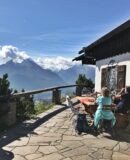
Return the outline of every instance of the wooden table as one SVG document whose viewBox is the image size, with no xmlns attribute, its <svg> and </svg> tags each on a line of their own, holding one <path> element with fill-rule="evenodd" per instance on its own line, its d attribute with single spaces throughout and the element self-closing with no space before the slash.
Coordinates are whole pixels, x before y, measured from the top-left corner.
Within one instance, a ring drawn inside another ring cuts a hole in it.
<svg viewBox="0 0 130 160">
<path fill-rule="evenodd" d="M 81 103 L 84 105 L 85 109 L 86 112 L 89 113 L 92 118 L 93 118 L 93 114 L 96 112 L 98 105 L 94 102 L 97 100 L 93 97 L 89 97 L 87 96 L 85 97 L 79 96 L 77 97 L 76 97 L 80 102 Z M 111 108 L 113 112 L 114 112 L 116 108 L 116 104 L 112 103 Z"/>
<path fill-rule="evenodd" d="M 96 99 L 93 97 L 82 97 L 78 96 L 80 97 L 76 97 L 80 102 L 81 103 L 84 105 L 85 109 L 86 112 L 89 113 L 92 118 L 93 118 L 93 114 L 94 114 L 98 106 L 95 102 Z"/>
</svg>

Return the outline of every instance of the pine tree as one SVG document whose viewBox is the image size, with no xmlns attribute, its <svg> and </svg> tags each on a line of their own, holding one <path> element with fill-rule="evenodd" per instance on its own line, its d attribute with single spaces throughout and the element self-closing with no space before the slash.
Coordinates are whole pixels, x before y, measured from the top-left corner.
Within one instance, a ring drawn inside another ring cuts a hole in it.
<svg viewBox="0 0 130 160">
<path fill-rule="evenodd" d="M 2 78 L 0 80 L 0 96 L 7 96 L 11 94 L 12 93 L 12 89 L 8 88 L 10 87 L 10 82 L 8 80 L 8 74 L 4 74 Z"/>
<path fill-rule="evenodd" d="M 2 78 L 0 78 L 0 116 L 2 116 L 6 114 L 10 109 L 9 104 L 8 106 L 8 101 L 9 101 L 11 93 L 12 93 L 12 89 L 10 89 L 10 82 L 8 80 L 8 74 L 4 74 Z M 0 121 L 2 121 L 1 118 Z"/>
<path fill-rule="evenodd" d="M 18 97 L 16 98 L 17 106 L 16 104 L 17 108 L 16 107 L 17 111 L 16 109 L 17 117 L 19 120 L 23 120 L 27 118 L 30 118 L 31 115 L 35 113 L 35 109 L 34 105 L 35 107 L 34 103 L 34 99 L 32 95 L 24 95 L 20 97 Z M 23 90 L 22 88 L 21 92 L 25 92 L 24 88 Z"/>
<path fill-rule="evenodd" d="M 79 76 L 77 80 L 76 79 L 76 84 L 79 85 L 85 85 L 85 87 L 90 89 L 90 90 L 94 88 L 94 84 L 91 79 L 87 79 L 85 75 L 86 74 L 79 74 Z M 85 88 L 83 86 L 79 86 L 77 87 L 76 88 L 76 95 L 81 96 L 83 88 Z"/>
<path fill-rule="evenodd" d="M 85 75 L 86 74 L 79 74 L 79 76 L 77 80 L 76 79 L 76 84 L 79 85 L 85 85 L 87 87 L 93 88 L 94 86 L 94 84 L 91 79 L 87 79 Z"/>
</svg>

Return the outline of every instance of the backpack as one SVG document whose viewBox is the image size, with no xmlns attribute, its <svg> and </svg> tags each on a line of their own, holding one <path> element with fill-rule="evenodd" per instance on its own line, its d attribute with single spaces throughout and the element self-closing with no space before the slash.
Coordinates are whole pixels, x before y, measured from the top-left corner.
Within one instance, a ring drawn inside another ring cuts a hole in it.
<svg viewBox="0 0 130 160">
<path fill-rule="evenodd" d="M 86 118 L 86 114 L 81 114 L 80 112 L 77 116 L 76 124 L 75 125 L 75 129 L 78 134 L 81 134 L 83 132 L 88 132 L 89 130 L 89 126 Z"/>
</svg>

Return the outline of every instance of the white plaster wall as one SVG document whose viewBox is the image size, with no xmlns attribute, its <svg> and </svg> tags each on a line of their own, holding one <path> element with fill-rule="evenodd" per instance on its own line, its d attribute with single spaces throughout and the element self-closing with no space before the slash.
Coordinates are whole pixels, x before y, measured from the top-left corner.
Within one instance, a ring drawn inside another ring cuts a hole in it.
<svg viewBox="0 0 130 160">
<path fill-rule="evenodd" d="M 130 53 L 126 52 L 128 53 L 126 53 L 116 56 L 102 60 L 96 62 L 96 67 L 95 82 L 95 91 L 96 91 L 100 92 L 101 90 L 101 69 L 107 67 L 109 63 L 111 60 L 115 60 L 114 66 L 115 65 L 126 65 L 126 86 L 127 86 L 129 85 L 130 87 Z"/>
</svg>

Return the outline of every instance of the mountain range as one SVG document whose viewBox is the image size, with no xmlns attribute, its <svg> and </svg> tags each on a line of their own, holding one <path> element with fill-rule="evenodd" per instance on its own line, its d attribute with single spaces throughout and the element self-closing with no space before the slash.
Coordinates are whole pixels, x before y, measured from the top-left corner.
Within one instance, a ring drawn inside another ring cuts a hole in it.
<svg viewBox="0 0 130 160">
<path fill-rule="evenodd" d="M 75 65 L 69 68 L 69 69 L 57 71 L 53 71 L 49 69 L 45 69 L 43 68 L 31 59 L 29 58 L 24 60 L 20 63 L 16 63 L 11 60 L 4 64 L 0 65 L 0 76 L 1 78 L 3 74 L 8 73 L 10 84 L 11 88 L 19 90 L 19 91 L 24 88 L 26 90 L 31 90 L 45 88 L 58 86 L 63 85 L 75 84 L 76 79 L 77 79 L 79 74 L 85 74 L 87 78 L 89 78 L 93 80 L 94 82 L 95 73 L 95 71 L 94 67 L 78 65 Z"/>
<path fill-rule="evenodd" d="M 75 82 L 77 79 L 80 73 L 81 74 L 85 74 L 86 76 L 86 78 L 91 79 L 94 83 L 95 77 L 95 68 L 91 66 L 81 65 L 75 65 L 65 70 L 61 70 L 56 72 L 63 80 L 69 84 L 75 84 Z"/>
</svg>

